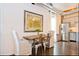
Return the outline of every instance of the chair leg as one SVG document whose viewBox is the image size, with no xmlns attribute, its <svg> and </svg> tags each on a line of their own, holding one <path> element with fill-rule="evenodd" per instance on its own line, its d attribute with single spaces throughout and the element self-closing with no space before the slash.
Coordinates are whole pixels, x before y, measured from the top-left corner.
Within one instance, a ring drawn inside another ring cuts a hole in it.
<svg viewBox="0 0 79 59">
<path fill-rule="evenodd" d="M 39 47 L 35 46 L 35 55 L 37 55 L 37 52 L 38 48 Z"/>
<path fill-rule="evenodd" d="M 43 43 L 44 47 L 44 52 L 46 49 L 46 45 L 47 44 Z"/>
<path fill-rule="evenodd" d="M 16 46 L 16 51 L 15 55 L 20 55 L 19 52 L 19 45 Z"/>
</svg>

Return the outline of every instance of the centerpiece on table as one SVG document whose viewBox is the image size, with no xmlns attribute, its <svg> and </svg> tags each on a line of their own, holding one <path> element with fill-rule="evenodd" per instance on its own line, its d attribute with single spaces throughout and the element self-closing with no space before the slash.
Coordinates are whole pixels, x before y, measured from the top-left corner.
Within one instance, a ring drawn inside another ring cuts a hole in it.
<svg viewBox="0 0 79 59">
<path fill-rule="evenodd" d="M 39 29 L 34 30 L 36 31 L 39 36 L 39 32 L 41 32 L 41 30 Z"/>
</svg>

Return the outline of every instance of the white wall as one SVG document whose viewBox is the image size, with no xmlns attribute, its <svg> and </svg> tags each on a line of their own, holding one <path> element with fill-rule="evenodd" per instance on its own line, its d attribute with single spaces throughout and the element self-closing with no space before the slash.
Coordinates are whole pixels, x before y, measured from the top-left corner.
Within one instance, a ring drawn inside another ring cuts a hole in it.
<svg viewBox="0 0 79 59">
<path fill-rule="evenodd" d="M 25 35 L 30 35 L 35 34 L 37 33 L 31 33 L 33 32 L 29 33 L 24 33 L 24 10 L 25 10 L 37 13 L 43 15 L 43 31 L 46 32 L 50 31 L 50 19 L 49 12 L 43 8 L 42 7 L 30 4 L 21 4 L 23 3 L 19 4 L 21 3 L 17 4 L 10 4 L 12 3 L 8 4 L 9 3 L 5 4 L 0 4 L 0 22 L 1 20 L 0 24 L 1 22 L 0 26 L 1 24 L 0 29 L 1 33 L 0 42 L 0 55 L 10 55 L 14 53 L 14 44 L 12 34 L 12 30 L 15 29 L 19 35 L 21 37 Z"/>
</svg>

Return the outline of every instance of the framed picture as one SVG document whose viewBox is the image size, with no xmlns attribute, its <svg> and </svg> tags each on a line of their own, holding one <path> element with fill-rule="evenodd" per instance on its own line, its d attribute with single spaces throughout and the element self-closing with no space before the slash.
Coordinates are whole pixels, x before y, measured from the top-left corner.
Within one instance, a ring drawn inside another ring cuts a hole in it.
<svg viewBox="0 0 79 59">
<path fill-rule="evenodd" d="M 24 32 L 38 32 L 36 31 L 42 32 L 43 30 L 43 16 L 42 15 L 31 12 L 27 11 L 24 10 Z"/>
</svg>

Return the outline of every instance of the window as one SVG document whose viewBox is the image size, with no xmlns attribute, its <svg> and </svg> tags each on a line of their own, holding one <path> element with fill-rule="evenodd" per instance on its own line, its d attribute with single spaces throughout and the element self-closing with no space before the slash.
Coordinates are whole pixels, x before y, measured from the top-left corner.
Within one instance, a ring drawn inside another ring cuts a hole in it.
<svg viewBox="0 0 79 59">
<path fill-rule="evenodd" d="M 57 16 L 53 15 L 51 17 L 51 31 L 54 31 L 54 41 L 57 41 L 56 36 L 56 17 Z"/>
</svg>

